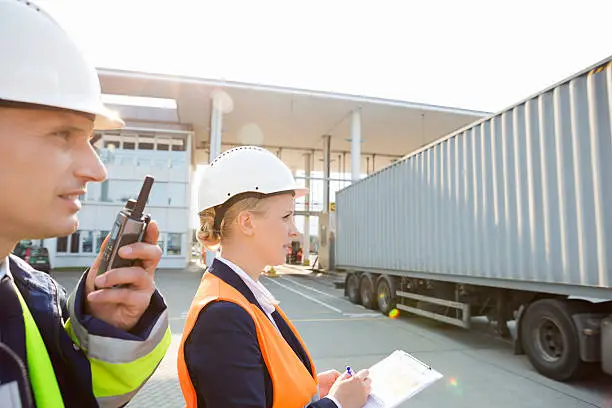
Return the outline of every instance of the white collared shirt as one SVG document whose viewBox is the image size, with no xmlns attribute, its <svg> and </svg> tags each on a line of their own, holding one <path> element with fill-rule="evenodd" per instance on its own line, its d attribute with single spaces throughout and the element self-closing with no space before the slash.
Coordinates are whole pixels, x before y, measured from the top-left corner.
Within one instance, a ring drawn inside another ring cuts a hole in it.
<svg viewBox="0 0 612 408">
<path fill-rule="evenodd" d="M 223 262 L 233 270 L 244 282 L 251 291 L 271 322 L 272 322 L 280 334 L 280 331 L 271 314 L 277 309 L 274 307 L 280 303 L 265 287 L 259 280 L 255 281 L 241 268 L 232 262 L 222 257 L 221 254 L 217 254 L 216 258 Z M 342 404 L 335 398 L 329 395 L 325 397 L 333 401 L 338 408 L 342 408 Z"/>
<path fill-rule="evenodd" d="M 269 319 L 280 333 L 277 325 L 272 316 L 272 313 L 277 309 L 274 307 L 280 303 L 275 298 L 259 280 L 256 281 L 249 276 L 244 270 L 232 262 L 222 257 L 222 255 L 218 253 L 217 258 L 231 268 L 244 282 L 251 291 Z"/>
<path fill-rule="evenodd" d="M 2 260 L 0 260 L 0 279 L 1 279 L 5 276 L 11 276 L 10 273 L 8 259 L 8 257 L 7 257 Z"/>
</svg>

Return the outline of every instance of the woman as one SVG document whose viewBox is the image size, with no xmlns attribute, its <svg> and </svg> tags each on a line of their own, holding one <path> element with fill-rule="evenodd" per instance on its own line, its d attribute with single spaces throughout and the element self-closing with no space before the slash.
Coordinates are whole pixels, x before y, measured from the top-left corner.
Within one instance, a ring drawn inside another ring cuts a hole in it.
<svg viewBox="0 0 612 408">
<path fill-rule="evenodd" d="M 298 187 L 288 167 L 270 151 L 256 147 L 247 146 L 233 149 L 222 154 L 207 167 L 201 180 L 199 194 L 200 224 L 198 240 L 210 250 L 222 249 L 204 275 L 188 315 L 179 351 L 178 364 L 180 384 L 188 407 L 211 408 L 303 408 L 358 408 L 363 406 L 370 391 L 370 380 L 366 369 L 351 377 L 334 370 L 318 374 L 303 341 L 272 295 L 258 280 L 265 266 L 284 264 L 287 248 L 298 234 L 293 220 L 294 199 L 306 194 L 307 190 Z"/>
</svg>

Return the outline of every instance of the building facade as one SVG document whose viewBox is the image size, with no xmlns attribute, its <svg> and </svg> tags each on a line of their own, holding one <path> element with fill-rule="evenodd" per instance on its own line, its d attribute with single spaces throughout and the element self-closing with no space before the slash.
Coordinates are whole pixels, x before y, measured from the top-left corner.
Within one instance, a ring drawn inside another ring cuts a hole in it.
<svg viewBox="0 0 612 408">
<path fill-rule="evenodd" d="M 108 179 L 102 183 L 89 183 L 86 194 L 82 199 L 82 209 L 79 214 L 79 229 L 71 236 L 45 240 L 44 244 L 49 251 L 52 268 L 89 267 L 99 252 L 102 242 L 111 229 L 117 214 L 130 198 L 137 199 L 145 177 L 151 174 L 155 179 L 145 210 L 158 223 L 160 231 L 159 244 L 163 251 L 159 268 L 185 268 L 191 259 L 192 236 L 190 207 L 191 199 L 191 133 L 187 131 L 155 131 L 123 130 L 119 132 L 107 132 L 99 134 L 94 146 L 108 170 Z"/>
</svg>

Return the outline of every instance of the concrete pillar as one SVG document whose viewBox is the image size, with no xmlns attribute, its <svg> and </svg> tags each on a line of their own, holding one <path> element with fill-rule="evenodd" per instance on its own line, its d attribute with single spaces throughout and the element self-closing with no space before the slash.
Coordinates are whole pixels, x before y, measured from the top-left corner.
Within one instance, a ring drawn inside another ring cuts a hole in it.
<svg viewBox="0 0 612 408">
<path fill-rule="evenodd" d="M 211 101 L 210 140 L 209 163 L 213 161 L 221 152 L 223 123 L 223 113 L 229 113 L 233 108 L 233 103 L 230 97 L 224 92 L 220 90 L 215 90 L 211 95 Z M 212 251 L 206 250 L 206 264 L 209 268 L 217 254 Z"/>
<path fill-rule="evenodd" d="M 331 159 L 330 155 L 331 151 L 331 135 L 323 135 L 323 170 L 324 174 L 323 187 L 323 212 L 328 214 L 330 205 L 330 169 Z"/>
<path fill-rule="evenodd" d="M 351 173 L 352 177 L 351 178 L 353 182 L 359 180 L 361 171 L 360 169 L 361 159 L 361 111 L 357 109 L 352 112 L 351 117 Z"/>
<path fill-rule="evenodd" d="M 223 121 L 223 111 L 221 105 L 221 98 L 214 96 L 212 97 L 211 112 L 210 135 L 210 141 L 209 162 L 212 162 L 221 152 L 222 133 Z"/>
<path fill-rule="evenodd" d="M 306 214 L 304 218 L 304 235 L 303 250 L 302 263 L 305 265 L 310 265 L 309 259 L 310 253 L 310 216 L 308 215 L 310 210 L 310 193 L 305 196 L 305 208 Z M 311 154 L 307 152 L 304 156 L 305 185 L 307 189 L 311 188 L 310 178 L 311 176 Z"/>
<path fill-rule="evenodd" d="M 346 172 L 346 152 L 343 152 L 342 155 L 342 164 L 341 177 L 343 181 L 342 182 L 342 188 L 346 187 L 347 185 L 346 181 L 345 180 L 347 179 Z"/>
<path fill-rule="evenodd" d="M 186 231 L 190 232 L 187 237 L 187 253 L 185 257 L 185 267 L 188 267 L 192 259 L 192 249 L 194 246 L 193 234 L 191 233 L 194 222 L 197 215 L 195 211 L 189 211 L 190 216 L 185 221 Z M 188 158 L 187 163 L 190 163 L 186 167 L 186 178 L 188 181 L 190 187 L 193 181 L 193 173 L 195 169 L 194 162 L 194 156 L 192 146 L 194 136 L 191 132 L 186 135 L 186 153 Z M 185 202 L 188 203 L 191 201 L 191 193 L 190 189 L 186 189 L 185 196 Z M 94 235 L 94 246 L 96 237 Z M 194 225 L 198 225 L 197 221 Z"/>
<path fill-rule="evenodd" d="M 317 150 L 313 149 L 311 151 L 311 168 L 310 166 L 311 172 L 316 172 L 317 170 L 317 158 L 316 151 Z"/>
</svg>

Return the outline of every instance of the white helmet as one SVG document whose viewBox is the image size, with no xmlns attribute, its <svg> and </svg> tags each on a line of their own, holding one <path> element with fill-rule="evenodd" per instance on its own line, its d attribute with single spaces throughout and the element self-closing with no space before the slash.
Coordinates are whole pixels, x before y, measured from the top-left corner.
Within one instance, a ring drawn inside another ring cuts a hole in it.
<svg viewBox="0 0 612 408">
<path fill-rule="evenodd" d="M 212 208 L 222 204 L 238 194 L 250 192 L 268 194 L 294 190 L 296 198 L 304 196 L 308 193 L 308 189 L 298 186 L 288 166 L 275 155 L 266 149 L 254 146 L 244 146 L 231 149 L 221 154 L 203 169 L 198 195 L 198 207 L 200 211 Z"/>
<path fill-rule="evenodd" d="M 87 113 L 95 115 L 94 129 L 100 130 L 121 128 L 126 124 L 102 104 L 100 84 L 95 67 L 86 60 L 76 45 L 67 34 L 51 16 L 29 1 L 13 0 L 0 0 L 0 100 L 49 106 Z"/>
</svg>

